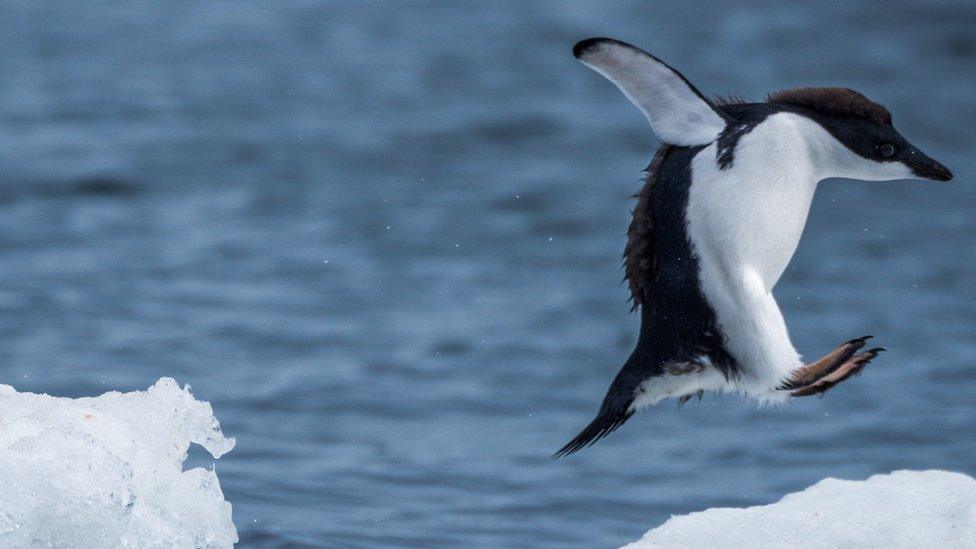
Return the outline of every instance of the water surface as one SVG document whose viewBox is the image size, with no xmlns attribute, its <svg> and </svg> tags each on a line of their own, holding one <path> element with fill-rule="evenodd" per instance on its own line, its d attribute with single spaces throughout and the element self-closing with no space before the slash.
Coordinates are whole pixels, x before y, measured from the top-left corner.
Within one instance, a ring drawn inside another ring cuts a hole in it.
<svg viewBox="0 0 976 549">
<path fill-rule="evenodd" d="M 943 468 L 975 474 L 973 395 L 976 390 L 976 206 L 971 158 L 975 127 L 976 7 L 972 2 L 769 4 L 497 2 L 24 2 L 5 3 L 0 34 L 0 381 L 27 390 L 72 396 L 145 388 L 162 376 L 173 376 L 210 402 L 238 447 L 216 465 L 244 546 L 610 546 L 630 541 L 672 515 L 710 507 L 767 503 L 827 476 L 858 478 L 902 468 Z M 572 43 L 591 35 L 611 35 L 640 45 L 675 65 L 708 94 L 736 91 L 755 99 L 784 86 L 848 85 L 887 105 L 904 135 L 957 173 L 953 183 L 827 181 L 818 192 L 804 240 L 776 291 L 796 344 L 807 357 L 819 357 L 845 339 L 871 333 L 890 350 L 863 375 L 826 396 L 779 409 L 760 409 L 731 397 L 653 408 L 592 449 L 555 463 L 547 457 L 587 423 L 635 339 L 638 320 L 628 309 L 619 261 L 633 193 L 657 143 L 640 115 L 610 84 L 571 58 Z"/>
</svg>

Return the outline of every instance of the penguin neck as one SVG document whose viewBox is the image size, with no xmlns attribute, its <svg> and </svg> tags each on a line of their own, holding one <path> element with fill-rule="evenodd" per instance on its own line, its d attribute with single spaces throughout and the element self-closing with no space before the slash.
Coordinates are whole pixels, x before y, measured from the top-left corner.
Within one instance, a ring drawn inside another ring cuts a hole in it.
<svg viewBox="0 0 976 549">
<path fill-rule="evenodd" d="M 815 184 L 825 179 L 833 177 L 848 177 L 857 178 L 863 160 L 848 149 L 817 122 L 804 116 L 790 113 L 783 113 L 781 117 L 788 118 L 795 128 L 792 138 L 792 154 L 799 163 L 805 167 L 807 177 Z"/>
</svg>

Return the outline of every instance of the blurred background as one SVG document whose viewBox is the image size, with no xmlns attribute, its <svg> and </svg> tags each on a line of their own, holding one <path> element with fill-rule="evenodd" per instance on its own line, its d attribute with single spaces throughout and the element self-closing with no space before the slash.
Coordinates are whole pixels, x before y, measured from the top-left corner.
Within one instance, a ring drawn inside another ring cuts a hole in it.
<svg viewBox="0 0 976 549">
<path fill-rule="evenodd" d="M 673 515 L 711 507 L 766 504 L 828 476 L 858 478 L 902 468 L 943 468 L 976 474 L 976 310 L 976 206 L 971 144 L 976 140 L 976 4 L 969 1 L 772 3 L 684 2 L 267 2 L 219 1 L 45 2 L 5 1 L 0 31 L 0 383 L 69 397 L 144 388 L 170 375 L 210 402 L 238 447 L 216 464 L 244 546 L 327 545 L 609 546 L 629 542 Z M 802 85 L 851 86 L 889 107 L 902 134 L 957 174 L 953 183 L 828 181 L 820 187 L 800 250 L 776 290 L 796 346 L 813 359 L 847 339 L 872 332 L 890 350 L 861 376 L 827 395 L 773 410 L 714 395 L 680 409 L 671 401 L 649 410 L 595 447 L 555 463 L 547 457 L 588 422 L 635 340 L 638 318 L 629 314 L 620 261 L 633 193 L 657 144 L 641 115 L 610 83 L 572 59 L 573 42 L 597 34 L 636 43 L 675 66 L 708 95 L 735 91 L 758 101 L 769 91 Z M 211 465 L 194 453 L 190 465 Z"/>
</svg>

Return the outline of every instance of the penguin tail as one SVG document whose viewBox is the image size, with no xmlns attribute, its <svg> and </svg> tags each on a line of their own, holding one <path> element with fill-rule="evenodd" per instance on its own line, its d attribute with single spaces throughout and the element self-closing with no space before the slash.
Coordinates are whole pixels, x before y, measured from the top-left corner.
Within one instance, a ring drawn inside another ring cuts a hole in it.
<svg viewBox="0 0 976 549">
<path fill-rule="evenodd" d="M 634 413 L 628 406 L 617 408 L 611 408 L 604 406 L 593 420 L 574 438 L 550 457 L 554 460 L 574 453 L 585 447 L 590 446 L 622 426 Z"/>
</svg>

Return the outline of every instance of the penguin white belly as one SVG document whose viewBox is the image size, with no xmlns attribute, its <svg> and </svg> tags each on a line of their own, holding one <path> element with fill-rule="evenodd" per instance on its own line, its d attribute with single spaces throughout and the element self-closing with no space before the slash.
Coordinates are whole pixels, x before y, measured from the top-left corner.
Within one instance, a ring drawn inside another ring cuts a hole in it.
<svg viewBox="0 0 976 549">
<path fill-rule="evenodd" d="M 785 324 L 771 291 L 789 263 L 801 237 L 818 180 L 808 162 L 797 162 L 805 155 L 795 149 L 797 140 L 790 135 L 796 131 L 796 122 L 786 114 L 771 116 L 741 138 L 735 150 L 733 165 L 723 171 L 716 162 L 716 143 L 706 147 L 693 160 L 687 215 L 689 239 L 699 259 L 702 290 L 714 309 L 720 326 L 727 337 L 727 349 L 740 364 L 745 375 L 739 382 L 740 389 L 762 399 L 775 399 L 780 396 L 775 390 L 792 370 L 803 364 L 791 343 Z"/>
</svg>

